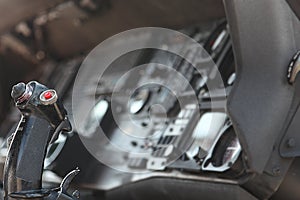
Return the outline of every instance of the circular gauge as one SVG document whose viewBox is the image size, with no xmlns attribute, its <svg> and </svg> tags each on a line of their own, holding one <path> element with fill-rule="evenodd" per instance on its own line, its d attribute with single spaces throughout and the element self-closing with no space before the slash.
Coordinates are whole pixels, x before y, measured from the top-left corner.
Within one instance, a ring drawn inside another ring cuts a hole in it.
<svg viewBox="0 0 300 200">
<path fill-rule="evenodd" d="M 129 101 L 129 110 L 131 114 L 136 114 L 140 112 L 143 108 L 147 102 L 149 98 L 150 94 L 150 93 L 149 89 L 145 88 L 141 88 L 143 89 L 140 89 L 132 95 L 130 100 Z"/>
<path fill-rule="evenodd" d="M 85 120 L 83 125 L 82 130 L 79 131 L 84 135 L 88 137 L 92 136 L 96 131 L 97 127 L 99 127 L 101 121 L 107 112 L 109 108 L 109 103 L 107 100 L 103 99 L 101 99 L 101 100 L 97 102 L 95 106 L 93 107 L 88 116 L 87 120 Z"/>
</svg>

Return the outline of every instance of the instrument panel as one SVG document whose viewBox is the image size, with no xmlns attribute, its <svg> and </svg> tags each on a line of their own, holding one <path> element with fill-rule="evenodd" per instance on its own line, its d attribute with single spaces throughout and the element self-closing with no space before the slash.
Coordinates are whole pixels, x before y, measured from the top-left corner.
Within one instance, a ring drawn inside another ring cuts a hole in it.
<svg viewBox="0 0 300 200">
<path fill-rule="evenodd" d="M 183 47 L 179 40 L 171 43 L 163 42 L 165 38 L 159 38 L 161 42 L 161 49 L 148 48 L 129 52 L 113 61 L 100 78 L 97 70 L 101 65 L 101 55 L 92 51 L 82 63 L 76 75 L 71 79 L 75 82 L 74 87 L 68 90 L 64 99 L 67 110 L 71 110 L 70 116 L 75 128 L 73 136 L 61 139 L 61 148 L 56 148 L 58 153 L 47 163 L 47 168 L 61 175 L 76 165 L 83 171 L 75 181 L 86 186 L 104 190 L 110 190 L 134 182 L 156 177 L 182 177 L 194 179 L 200 179 L 204 177 L 214 177 L 226 182 L 230 178 L 237 177 L 243 173 L 242 149 L 226 111 L 226 98 L 230 91 L 235 79 L 235 71 L 229 33 L 226 23 L 218 21 L 210 24 L 204 28 L 192 27 L 179 31 L 202 45 L 218 68 L 207 65 L 199 70 L 185 59 L 173 53 L 170 49 L 181 49 L 189 59 L 196 59 L 197 53 L 192 46 Z M 88 64 L 95 66 L 87 70 L 81 71 Z M 128 42 L 121 39 L 116 41 L 117 45 Z M 151 38 L 148 33 L 137 37 Z M 218 70 L 222 81 L 216 81 Z M 74 93 L 81 96 L 74 99 Z M 90 177 L 91 170 L 95 175 Z"/>
</svg>

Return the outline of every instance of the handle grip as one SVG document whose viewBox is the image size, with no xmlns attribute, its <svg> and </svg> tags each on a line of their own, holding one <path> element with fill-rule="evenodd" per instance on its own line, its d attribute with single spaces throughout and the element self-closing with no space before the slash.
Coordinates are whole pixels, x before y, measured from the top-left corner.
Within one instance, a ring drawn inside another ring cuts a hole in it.
<svg viewBox="0 0 300 200">
<path fill-rule="evenodd" d="M 55 141 L 61 131 L 71 131 L 71 126 L 67 116 L 67 113 L 62 104 L 59 102 L 57 94 L 55 90 L 49 89 L 45 86 L 35 81 L 32 81 L 27 84 L 21 83 L 18 84 L 13 87 L 11 95 L 15 102 L 17 107 L 23 115 L 16 130 L 12 137 L 10 144 L 7 158 L 4 169 L 4 199 L 7 200 L 15 199 L 16 194 L 24 194 L 32 195 L 33 191 L 43 191 L 42 186 L 42 173 L 44 160 L 47 152 L 47 148 L 50 143 Z M 33 199 L 47 199 L 38 195 Z M 53 196 L 53 189 L 52 193 L 50 192 Z M 53 197 L 53 199 L 58 199 Z"/>
</svg>

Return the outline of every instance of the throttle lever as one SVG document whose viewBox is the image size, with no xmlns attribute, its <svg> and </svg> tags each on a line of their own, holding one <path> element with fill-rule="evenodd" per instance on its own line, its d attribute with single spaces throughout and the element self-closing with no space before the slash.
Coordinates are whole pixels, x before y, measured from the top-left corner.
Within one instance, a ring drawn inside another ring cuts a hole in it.
<svg viewBox="0 0 300 200">
<path fill-rule="evenodd" d="M 21 194 L 25 195 L 27 191 L 41 191 L 36 193 L 31 193 L 37 196 L 31 196 L 31 198 L 43 200 L 42 199 L 56 200 L 61 199 L 73 199 L 68 197 L 62 198 L 69 195 L 57 192 L 61 198 L 52 194 L 56 190 L 51 190 L 51 193 L 47 194 L 46 190 L 42 188 L 42 179 L 43 165 L 47 150 L 48 145 L 56 140 L 59 134 L 63 131 L 67 132 L 72 130 L 71 125 L 68 119 L 67 113 L 62 104 L 59 100 L 56 91 L 45 86 L 35 81 L 32 81 L 27 84 L 23 83 L 19 83 L 13 87 L 11 95 L 15 102 L 16 107 L 20 110 L 22 117 L 16 130 L 12 137 L 9 147 L 8 153 L 4 168 L 4 179 L 3 183 L 4 187 L 4 200 L 8 200 L 15 199 L 13 194 Z M 30 197 L 30 192 L 28 194 Z"/>
</svg>

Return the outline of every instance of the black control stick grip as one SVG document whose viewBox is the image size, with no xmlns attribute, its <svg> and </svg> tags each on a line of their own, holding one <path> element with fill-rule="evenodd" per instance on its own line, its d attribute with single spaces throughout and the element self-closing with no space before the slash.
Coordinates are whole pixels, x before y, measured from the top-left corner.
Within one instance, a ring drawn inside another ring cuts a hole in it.
<svg viewBox="0 0 300 200">
<path fill-rule="evenodd" d="M 41 191 L 45 191 L 42 188 L 42 177 L 43 165 L 47 150 L 48 145 L 56 139 L 61 131 L 71 131 L 71 126 L 67 116 L 67 113 L 63 106 L 60 102 L 56 91 L 45 86 L 35 81 L 32 81 L 27 84 L 19 83 L 12 88 L 11 95 L 15 102 L 16 106 L 22 114 L 22 117 L 17 128 L 15 133 L 12 136 L 4 171 L 4 199 L 7 200 L 15 199 L 16 195 L 23 195 L 23 198 L 37 195 L 35 199 L 45 199 L 48 197 L 39 197 Z M 53 195 L 56 190 L 51 190 L 51 196 L 68 196 L 67 194 Z M 52 199 L 58 199 L 53 197 Z M 73 199 L 71 196 L 69 199 Z"/>
</svg>

